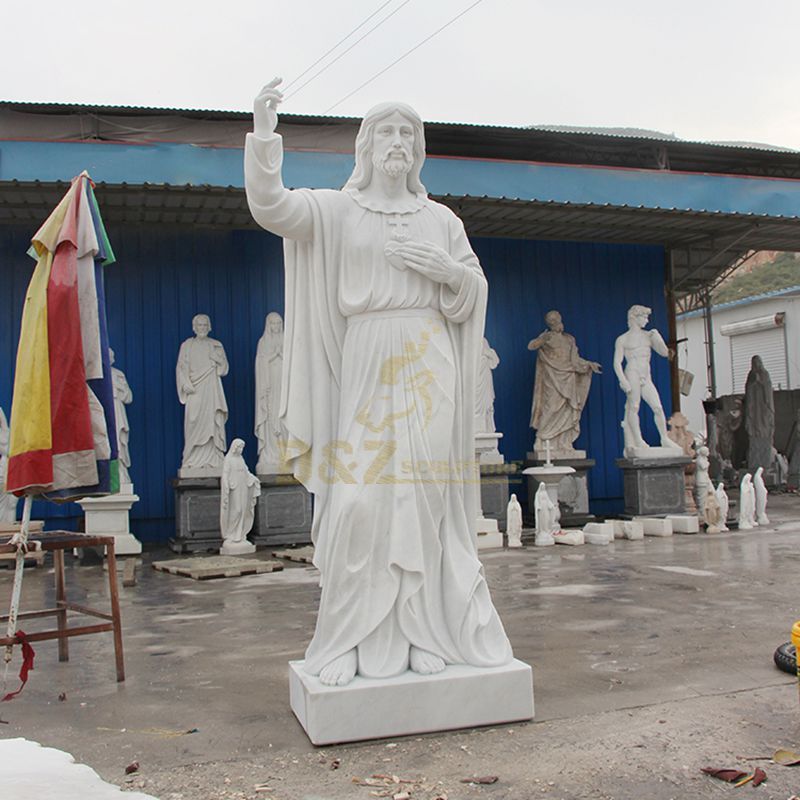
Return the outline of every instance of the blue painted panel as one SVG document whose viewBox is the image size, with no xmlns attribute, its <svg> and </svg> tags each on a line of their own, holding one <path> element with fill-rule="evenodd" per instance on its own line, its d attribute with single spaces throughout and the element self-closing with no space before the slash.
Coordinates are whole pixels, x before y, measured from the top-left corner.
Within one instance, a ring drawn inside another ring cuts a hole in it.
<svg viewBox="0 0 800 800">
<path fill-rule="evenodd" d="M 501 359 L 494 375 L 496 397 L 495 408 L 496 428 L 504 434 L 501 449 L 507 461 L 522 461 L 533 446 L 533 431 L 529 428 L 536 355 L 527 350 L 527 343 L 545 329 L 544 314 L 551 309 L 560 310 L 567 331 L 575 336 L 582 357 L 602 363 L 603 373 L 594 377 L 576 446 L 598 462 L 589 477 L 592 508 L 597 514 L 622 511 L 622 475 L 613 461 L 622 454 L 623 444 L 621 425 L 625 399 L 613 372 L 613 350 L 616 337 L 627 329 L 627 309 L 636 302 L 652 308 L 651 324 L 667 338 L 667 322 L 664 289 L 664 251 L 657 247 L 573 243 L 475 239 L 472 243 L 487 276 L 489 287 L 486 336 Z M 653 378 L 660 392 L 667 416 L 670 412 L 670 374 L 667 360 L 653 355 Z M 642 411 L 643 432 L 647 440 L 657 444 L 657 434 L 648 408 Z"/>
<path fill-rule="evenodd" d="M 129 410 L 133 482 L 142 500 L 132 508 L 132 530 L 144 540 L 166 540 L 174 531 L 174 505 L 170 482 L 179 467 L 183 437 L 183 411 L 176 396 L 175 363 L 180 343 L 191 334 L 191 317 L 201 311 L 211 315 L 214 336 L 224 343 L 231 373 L 223 380 L 230 411 L 226 435 L 245 439 L 247 463 L 256 463 L 253 366 L 267 311 L 283 311 L 283 257 L 280 239 L 258 231 L 193 231 L 109 226 L 109 234 L 119 261 L 106 271 L 110 337 L 118 366 L 126 373 L 135 399 Z M 497 426 L 505 435 L 502 448 L 507 460 L 522 460 L 533 444 L 529 423 L 535 356 L 526 349 L 527 342 L 544 329 L 543 314 L 553 307 L 561 311 L 568 331 L 576 337 L 582 356 L 603 363 L 604 375 L 595 376 L 577 446 L 587 449 L 598 463 L 590 478 L 594 507 L 599 511 L 621 510 L 620 475 L 613 462 L 622 449 L 621 420 L 624 398 L 615 381 L 611 365 L 614 338 L 626 329 L 626 309 L 635 302 L 653 306 L 653 323 L 666 334 L 666 314 L 663 293 L 663 252 L 661 248 L 480 239 L 473 242 L 490 284 L 487 336 L 502 360 L 495 373 Z M 25 254 L 31 230 L 0 228 L 0 272 L 5 290 L 0 298 L 0 406 L 10 409 L 13 368 L 23 300 L 34 262 Z M 53 525 L 73 527 L 82 516 L 77 505 L 56 506 L 37 502 L 34 515 L 51 519 Z M 654 358 L 655 380 L 668 404 L 669 373 L 665 359 Z M 645 435 L 653 438 L 655 431 L 646 413 Z"/>
<path fill-rule="evenodd" d="M 427 159 L 422 175 L 429 192 L 439 195 L 503 197 L 550 202 L 655 208 L 794 217 L 800 217 L 800 180 L 544 164 L 490 160 L 435 157 Z M 178 144 L 139 145 L 98 143 L 26 142 L 0 141 L 0 180 L 43 181 L 68 180 L 86 168 L 94 180 L 111 183 L 243 186 L 243 159 L 242 150 Z M 285 185 L 319 188 L 340 188 L 351 173 L 353 160 L 349 154 L 287 151 L 284 169 Z"/>
</svg>

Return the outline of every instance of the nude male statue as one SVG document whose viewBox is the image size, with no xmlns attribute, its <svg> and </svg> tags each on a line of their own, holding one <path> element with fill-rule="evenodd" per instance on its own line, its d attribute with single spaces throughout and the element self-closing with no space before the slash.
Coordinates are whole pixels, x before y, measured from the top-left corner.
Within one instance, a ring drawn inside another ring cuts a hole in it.
<svg viewBox="0 0 800 800">
<path fill-rule="evenodd" d="M 625 452 L 637 448 L 649 448 L 642 436 L 639 417 L 640 402 L 643 398 L 653 411 L 655 423 L 659 433 L 661 446 L 675 450 L 677 455 L 682 452 L 680 446 L 668 437 L 665 414 L 656 388 L 652 380 L 650 368 L 651 351 L 670 359 L 674 356 L 657 330 L 644 330 L 651 312 L 650 308 L 640 305 L 632 305 L 627 313 L 628 331 L 616 338 L 614 356 L 614 370 L 621 388 L 627 396 L 623 426 Z M 623 370 L 623 359 L 626 363 Z"/>
</svg>

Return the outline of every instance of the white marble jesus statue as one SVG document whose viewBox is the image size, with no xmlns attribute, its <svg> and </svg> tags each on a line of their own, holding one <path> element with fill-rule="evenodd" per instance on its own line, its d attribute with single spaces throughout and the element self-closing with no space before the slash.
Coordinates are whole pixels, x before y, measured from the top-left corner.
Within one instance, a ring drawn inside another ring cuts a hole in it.
<svg viewBox="0 0 800 800">
<path fill-rule="evenodd" d="M 287 456 L 298 479 L 315 495 L 314 560 L 321 573 L 322 592 L 315 634 L 307 650 L 304 669 L 328 685 L 346 685 L 357 674 L 370 678 L 392 677 L 409 669 L 424 674 L 439 672 L 451 663 L 493 668 L 512 661 L 511 647 L 492 602 L 477 554 L 475 525 L 479 492 L 474 459 L 474 416 L 477 370 L 484 328 L 487 284 L 459 219 L 447 208 L 430 200 L 419 178 L 425 155 L 423 126 L 417 113 L 402 103 L 379 104 L 366 115 L 356 139 L 355 170 L 342 190 L 286 190 L 281 179 L 282 139 L 275 132 L 280 94 L 277 80 L 264 87 L 254 104 L 254 132 L 247 136 L 245 152 L 246 191 L 251 213 L 261 226 L 285 238 L 286 295 L 284 364 L 281 418 L 288 433 Z"/>
</svg>

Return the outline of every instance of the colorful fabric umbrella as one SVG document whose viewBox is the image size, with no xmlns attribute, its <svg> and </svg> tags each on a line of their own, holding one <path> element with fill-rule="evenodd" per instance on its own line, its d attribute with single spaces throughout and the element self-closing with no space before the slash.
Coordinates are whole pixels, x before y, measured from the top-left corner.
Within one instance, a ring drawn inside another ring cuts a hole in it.
<svg viewBox="0 0 800 800">
<path fill-rule="evenodd" d="M 119 491 L 116 431 L 102 267 L 115 261 L 100 215 L 89 174 L 85 172 L 74 179 L 69 191 L 33 238 L 29 253 L 37 262 L 25 299 L 15 373 L 6 489 L 19 495 L 43 494 L 58 501 Z"/>
</svg>

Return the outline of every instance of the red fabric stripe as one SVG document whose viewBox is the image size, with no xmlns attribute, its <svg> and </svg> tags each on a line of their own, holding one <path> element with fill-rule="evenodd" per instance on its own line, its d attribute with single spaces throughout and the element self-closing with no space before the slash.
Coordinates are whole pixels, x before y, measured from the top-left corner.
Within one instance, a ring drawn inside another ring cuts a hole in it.
<svg viewBox="0 0 800 800">
<path fill-rule="evenodd" d="M 40 487 L 51 488 L 53 480 L 53 473 L 52 450 L 42 450 L 25 452 L 9 458 L 8 464 L 7 485 L 20 488 L 15 493 L 19 496 L 25 494 L 23 490 L 29 487 Z"/>
<path fill-rule="evenodd" d="M 81 333 L 77 278 L 76 218 L 78 203 L 74 201 L 67 215 L 52 266 L 47 296 L 48 336 L 50 360 L 52 442 L 53 455 L 78 451 L 93 450 L 94 444 L 88 400 Z"/>
</svg>

